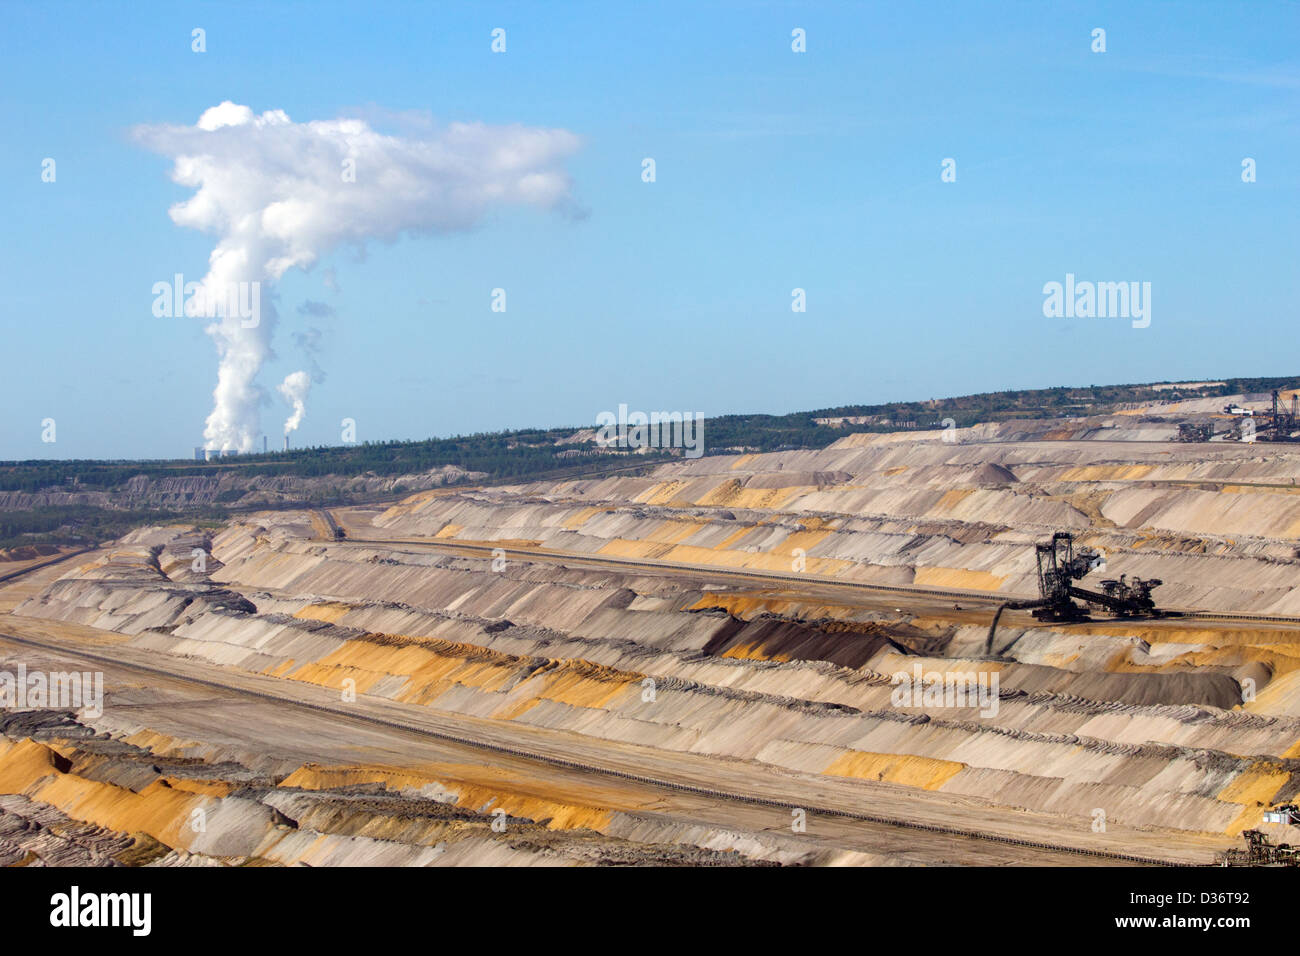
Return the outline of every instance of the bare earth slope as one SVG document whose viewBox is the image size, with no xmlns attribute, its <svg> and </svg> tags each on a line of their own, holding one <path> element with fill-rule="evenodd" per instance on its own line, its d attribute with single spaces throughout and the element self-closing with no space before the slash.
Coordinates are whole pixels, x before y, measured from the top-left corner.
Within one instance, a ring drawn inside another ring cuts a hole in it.
<svg viewBox="0 0 1300 956">
<path fill-rule="evenodd" d="M 184 528 L 153 528 L 14 584 L 0 633 L 34 643 L 0 642 L 10 670 L 34 657 L 105 670 L 109 694 L 102 713 L 8 722 L 0 746 L 0 809 L 28 820 L 55 813 L 96 829 L 81 841 L 89 858 L 172 861 L 850 863 L 1209 861 L 1300 787 L 1300 623 L 1253 618 L 1297 616 L 1300 447 L 1165 441 L 1167 426 L 1117 416 L 1111 421 L 1020 422 L 950 433 L 849 437 L 822 451 L 678 460 L 646 476 L 419 493 L 388 509 L 333 512 L 348 538 L 332 541 L 326 516 L 294 511 L 251 516 L 210 537 Z M 1162 578 L 1161 604 L 1244 616 L 1045 625 L 1015 611 L 1004 615 L 993 656 L 983 646 L 995 604 L 1037 592 L 1032 543 L 1065 529 L 1106 553 L 1110 573 Z M 991 684 L 985 699 L 899 699 L 896 674 Z M 196 807 L 223 819 L 220 842 L 185 831 Z"/>
</svg>

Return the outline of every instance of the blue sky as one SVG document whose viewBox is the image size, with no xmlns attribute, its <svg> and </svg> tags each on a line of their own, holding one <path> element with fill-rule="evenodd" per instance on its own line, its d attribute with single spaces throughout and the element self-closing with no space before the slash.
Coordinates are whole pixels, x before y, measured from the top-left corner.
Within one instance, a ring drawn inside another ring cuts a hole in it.
<svg viewBox="0 0 1300 956">
<path fill-rule="evenodd" d="M 207 4 L 5 4 L 0 10 L 0 100 L 11 128 L 0 148 L 0 270 L 6 377 L 0 458 L 184 457 L 201 439 L 216 377 L 216 353 L 199 319 L 153 317 L 151 285 L 178 272 L 200 279 L 215 239 L 172 223 L 167 208 L 192 194 L 169 179 L 170 162 L 131 140 L 136 124 L 188 124 L 225 99 L 306 122 L 359 114 L 384 130 L 409 126 L 411 116 L 564 129 L 581 136 L 582 146 L 566 163 L 583 217 L 527 207 L 497 207 L 471 230 L 338 249 L 308 271 L 292 269 L 277 286 L 280 323 L 261 381 L 271 395 L 262 419 L 274 447 L 285 410 L 273 386 L 302 363 L 292 333 L 318 326 L 326 380 L 314 387 L 296 444 L 338 444 L 341 418 L 356 419 L 358 439 L 416 438 L 512 427 L 589 424 L 605 409 L 772 413 L 1002 389 L 1300 372 L 1294 341 L 1300 240 L 1300 3 L 1238 3 Z M 1152 283 L 1151 327 L 1134 330 L 1126 319 L 1045 319 L 1042 286 L 1065 277 Z M 304 300 L 326 302 L 335 314 L 315 319 L 297 313 Z M 489 311 L 495 287 L 508 290 L 507 313 Z M 494 27 L 507 30 L 507 53 L 490 52 Z M 1241 182 L 1242 158 L 1256 160 L 1258 182 Z M 206 30 L 207 53 L 191 52 L 192 28 Z M 656 159 L 657 182 L 641 182 L 642 158 Z M 941 161 L 956 159 L 957 182 L 940 182 Z M 793 28 L 806 30 L 807 53 L 791 52 Z M 793 288 L 806 289 L 807 312 L 791 312 Z M 57 160 L 57 181 L 41 182 L 43 158 Z M 56 419 L 57 442 L 40 441 L 44 418 Z M 1106 29 L 1106 53 L 1090 51 L 1095 27 Z"/>
</svg>

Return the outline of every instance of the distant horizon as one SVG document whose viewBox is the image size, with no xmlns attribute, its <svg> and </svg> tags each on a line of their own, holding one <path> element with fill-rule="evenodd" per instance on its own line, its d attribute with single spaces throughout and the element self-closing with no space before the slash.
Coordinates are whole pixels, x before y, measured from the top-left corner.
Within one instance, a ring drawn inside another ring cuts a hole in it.
<svg viewBox="0 0 1300 956">
<path fill-rule="evenodd" d="M 901 399 L 872 403 L 859 403 L 815 409 L 798 409 L 787 412 L 726 412 L 715 415 L 706 415 L 704 419 L 758 416 L 778 418 L 793 415 L 812 415 L 847 412 L 858 409 L 875 408 L 896 404 L 921 404 L 933 401 L 948 401 L 1006 393 L 1051 391 L 1059 389 L 1120 388 L 1137 388 L 1173 385 L 1227 384 L 1244 379 L 1295 379 L 1295 388 L 1300 389 L 1300 373 L 1294 376 L 1275 375 L 1227 376 L 1139 382 L 1054 385 L 1037 388 L 1010 388 L 931 397 L 926 399 Z M 393 444 L 445 441 L 484 436 L 507 435 L 536 431 L 577 431 L 596 428 L 596 423 L 582 424 L 559 424 L 523 426 L 479 432 L 468 432 L 405 438 L 364 439 L 355 443 L 296 445 L 290 441 L 288 452 L 342 449 L 363 445 L 378 446 Z M 148 458 L 64 458 L 0 459 L 0 467 L 45 462 L 156 463 L 190 462 L 201 465 L 224 459 L 243 459 L 265 455 L 269 458 L 286 453 L 283 448 L 269 447 L 266 452 L 232 453 L 225 456 L 214 454 L 210 460 L 201 462 L 191 456 Z M 1245 392 L 1228 394 L 1259 394 Z"/>
</svg>

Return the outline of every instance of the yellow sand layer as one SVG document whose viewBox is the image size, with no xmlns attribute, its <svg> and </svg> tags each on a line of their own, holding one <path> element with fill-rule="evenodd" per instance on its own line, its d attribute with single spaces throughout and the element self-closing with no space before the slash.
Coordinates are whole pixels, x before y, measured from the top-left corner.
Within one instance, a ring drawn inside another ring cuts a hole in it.
<svg viewBox="0 0 1300 956">
<path fill-rule="evenodd" d="M 657 559 L 674 547 L 667 543 L 638 541 L 616 538 L 610 540 L 598 550 L 596 554 L 627 558 L 642 558 Z"/>
<path fill-rule="evenodd" d="M 584 828 L 599 831 L 609 826 L 613 816 L 611 811 L 601 808 L 563 804 L 556 801 L 515 792 L 476 787 L 465 784 L 456 784 L 448 787 L 457 793 L 459 805 L 489 814 L 503 809 L 508 816 L 522 818 L 544 824 L 548 829 L 557 830 Z"/>
<path fill-rule="evenodd" d="M 565 661 L 555 668 L 540 673 L 542 688 L 536 696 L 578 707 L 595 708 L 604 708 L 631 684 L 639 684 L 644 675 L 618 671 L 610 668 L 584 661 Z M 536 675 L 529 683 L 530 688 L 539 679 Z"/>
<path fill-rule="evenodd" d="M 570 804 L 540 797 L 532 793 L 524 792 L 503 780 L 502 785 L 453 779 L 442 771 L 455 769 L 432 766 L 426 770 L 406 770 L 369 766 L 332 766 L 304 765 L 282 781 L 281 786 L 318 790 L 365 783 L 383 783 L 391 789 L 420 788 L 431 783 L 456 794 L 458 805 L 489 816 L 496 810 L 504 810 L 508 816 L 542 822 L 551 830 L 583 828 L 599 830 L 609 825 L 613 814 L 604 808 Z"/>
<path fill-rule="evenodd" d="M 1125 481 L 1140 480 L 1150 474 L 1155 466 L 1138 464 L 1118 465 L 1097 464 L 1077 467 L 1065 470 L 1060 477 L 1060 481 Z"/>
<path fill-rule="evenodd" d="M 295 613 L 294 617 L 301 619 L 316 620 L 331 623 L 336 623 L 352 610 L 352 605 L 341 602 L 329 601 L 309 605 Z"/>
<path fill-rule="evenodd" d="M 18 742 L 4 741 L 0 751 L 0 792 L 25 795 L 32 799 L 52 805 L 72 818 L 122 833 L 145 833 L 169 847 L 188 846 L 189 831 L 186 827 L 192 810 L 207 805 L 211 798 L 176 790 L 160 779 L 137 792 L 107 783 L 91 780 L 57 769 L 55 752 L 44 745 L 26 739 Z"/>
<path fill-rule="evenodd" d="M 741 489 L 733 495 L 728 503 L 733 507 L 749 509 L 759 509 L 776 510 L 786 507 L 792 499 L 817 489 L 809 486 L 796 486 L 770 489 L 760 488 L 749 488 Z"/>
<path fill-rule="evenodd" d="M 730 549 L 740 543 L 742 539 L 751 534 L 764 533 L 761 526 L 751 526 L 747 527 L 743 527 L 735 531 L 716 546 L 717 550 L 721 551 Z"/>
<path fill-rule="evenodd" d="M 820 516 L 810 516 L 806 517 L 799 517 L 796 519 L 803 528 L 810 531 L 825 529 L 832 530 L 838 525 L 838 521 L 834 519 L 827 519 Z"/>
<path fill-rule="evenodd" d="M 563 527 L 569 530 L 575 530 L 579 528 L 591 518 L 599 514 L 604 513 L 605 509 L 594 507 L 587 507 L 580 510 L 566 519 L 563 523 Z"/>
<path fill-rule="evenodd" d="M 682 481 L 670 481 L 657 484 L 644 491 L 634 499 L 639 503 L 665 506 L 675 503 L 679 492 L 687 487 L 687 483 Z"/>
<path fill-rule="evenodd" d="M 1288 495 L 1300 494 L 1300 487 L 1262 487 L 1258 485 L 1235 485 L 1225 484 L 1217 487 L 1220 492 L 1243 494 Z"/>
<path fill-rule="evenodd" d="M 142 730 L 123 738 L 126 742 L 157 754 L 178 755 L 199 745 L 191 740 L 184 740 L 150 730 Z"/>
<path fill-rule="evenodd" d="M 995 591 L 1000 589 L 1006 578 L 992 573 L 959 568 L 931 567 L 917 567 L 914 581 L 917 586 L 929 587 Z"/>
<path fill-rule="evenodd" d="M 634 559 L 661 560 L 666 562 L 716 567 L 720 569 L 753 570 L 788 574 L 795 573 L 792 551 L 794 546 L 787 547 L 789 539 L 774 552 L 750 552 L 716 549 L 684 544 L 673 545 L 667 542 L 619 539 L 610 540 L 598 550 L 599 555 Z M 854 562 L 842 559 L 820 558 L 805 558 L 804 572 L 830 578 L 838 576 L 844 571 L 856 566 Z M 812 532 L 796 532 L 790 539 L 813 544 L 828 532 L 816 531 Z M 964 586 L 976 588 L 996 587 L 996 584 L 970 584 Z M 988 576 L 993 582 L 1001 582 L 1000 578 Z M 742 533 L 747 534 L 755 529 L 747 529 Z M 961 572 L 969 574 L 979 574 L 979 572 Z"/>
<path fill-rule="evenodd" d="M 434 781 L 434 777 L 421 771 L 364 765 L 354 766 L 323 766 L 315 764 L 304 764 L 280 782 L 279 787 L 310 790 L 325 790 L 366 784 L 381 783 L 392 789 L 418 789 Z"/>
<path fill-rule="evenodd" d="M 691 536 L 707 526 L 706 522 L 664 521 L 643 540 L 673 544 Z"/>
<path fill-rule="evenodd" d="M 941 512 L 951 511 L 959 505 L 968 497 L 973 493 L 974 489 L 954 489 L 945 493 L 933 507 L 932 511 Z"/>
<path fill-rule="evenodd" d="M 849 750 L 836 759 L 822 772 L 832 775 L 889 782 L 929 790 L 937 789 L 962 770 L 966 765 L 957 762 L 919 756 L 875 753 Z"/>
<path fill-rule="evenodd" d="M 410 678 L 409 690 L 397 699 L 423 703 L 430 690 L 441 683 L 453 682 L 486 690 L 499 690 L 514 674 L 518 665 L 516 659 L 479 652 L 472 659 L 456 645 L 444 642 L 393 644 L 364 641 L 348 641 L 317 661 L 302 664 L 287 677 L 324 686 L 340 687 L 344 678 L 353 678 L 357 693 L 367 693 L 373 685 L 390 675 L 404 675 Z"/>
<path fill-rule="evenodd" d="M 1241 804 L 1243 810 L 1224 832 L 1235 834 L 1248 827 L 1258 823 L 1263 809 L 1271 805 L 1279 791 L 1289 782 L 1291 774 L 1281 766 L 1275 763 L 1259 762 L 1232 780 L 1218 795 L 1218 800 Z"/>
<path fill-rule="evenodd" d="M 21 794 L 36 781 L 58 772 L 55 763 L 57 755 L 53 750 L 30 740 L 12 741 L 0 738 L 0 792 L 8 794 Z"/>
<path fill-rule="evenodd" d="M 290 658 L 280 662 L 269 665 L 260 672 L 266 675 L 274 677 L 286 677 L 293 670 L 297 663 L 295 659 Z"/>
<path fill-rule="evenodd" d="M 722 483 L 704 495 L 697 503 L 702 505 L 713 506 L 724 506 L 733 503 L 734 498 L 743 488 L 741 479 L 732 479 Z"/>
<path fill-rule="evenodd" d="M 792 555 L 795 548 L 801 548 L 806 552 L 832 533 L 828 530 L 808 530 L 792 534 L 776 547 L 775 552 L 784 555 Z"/>
<path fill-rule="evenodd" d="M 425 706 L 456 684 L 488 692 L 505 691 L 527 673 L 528 661 L 511 655 L 433 639 L 416 639 L 397 636 L 377 636 L 383 639 L 347 641 L 317 661 L 305 663 L 284 676 L 325 687 L 344 688 L 344 679 L 354 680 L 356 693 L 365 693 L 390 676 L 407 676 L 407 684 L 392 699 Z M 529 696 L 506 707 L 510 717 L 527 710 L 539 699 L 547 699 L 577 707 L 602 708 L 628 685 L 638 683 L 643 676 L 577 660 L 560 660 L 533 672 L 521 686 Z"/>
</svg>

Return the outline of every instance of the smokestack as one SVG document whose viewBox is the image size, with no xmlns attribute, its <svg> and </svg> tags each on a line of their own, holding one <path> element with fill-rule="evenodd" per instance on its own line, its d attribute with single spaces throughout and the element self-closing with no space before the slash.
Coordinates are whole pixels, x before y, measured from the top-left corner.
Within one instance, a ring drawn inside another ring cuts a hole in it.
<svg viewBox="0 0 1300 956">
<path fill-rule="evenodd" d="M 263 454 L 267 453 L 268 449 L 268 437 L 264 433 L 263 438 Z"/>
<path fill-rule="evenodd" d="M 284 450 L 286 453 L 289 449 L 289 438 L 288 434 L 285 434 L 284 439 Z"/>
</svg>

